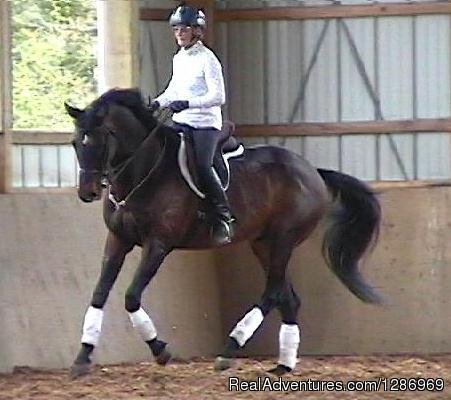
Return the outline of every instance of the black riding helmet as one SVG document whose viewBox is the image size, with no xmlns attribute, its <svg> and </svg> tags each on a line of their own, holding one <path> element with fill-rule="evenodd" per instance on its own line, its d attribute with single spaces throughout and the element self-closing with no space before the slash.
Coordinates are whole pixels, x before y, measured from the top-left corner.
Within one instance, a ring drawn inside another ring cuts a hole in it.
<svg viewBox="0 0 451 400">
<path fill-rule="evenodd" d="M 205 14 L 201 11 L 196 8 L 188 6 L 183 5 L 174 10 L 169 19 L 170 26 L 181 25 L 191 26 L 198 27 L 203 27 L 206 23 L 205 18 Z"/>
</svg>

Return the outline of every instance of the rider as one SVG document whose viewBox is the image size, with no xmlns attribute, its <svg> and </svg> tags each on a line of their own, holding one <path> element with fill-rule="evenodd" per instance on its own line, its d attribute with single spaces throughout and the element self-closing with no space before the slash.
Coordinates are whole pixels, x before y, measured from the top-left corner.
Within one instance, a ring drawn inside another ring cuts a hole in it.
<svg viewBox="0 0 451 400">
<path fill-rule="evenodd" d="M 191 6 L 182 5 L 173 11 L 169 19 L 176 41 L 180 48 L 173 58 L 172 78 L 164 92 L 154 99 L 151 105 L 152 110 L 162 107 L 169 107 L 174 113 L 172 118 L 176 128 L 184 132 L 192 131 L 197 169 L 202 189 L 205 193 L 211 214 L 212 222 L 212 238 L 218 244 L 225 244 L 231 241 L 232 234 L 231 225 L 233 221 L 227 197 L 217 176 L 212 167 L 214 156 L 220 135 L 222 124 L 221 105 L 225 103 L 225 90 L 221 64 L 213 52 L 202 43 L 203 31 L 206 24 L 206 19 L 203 12 Z"/>
</svg>

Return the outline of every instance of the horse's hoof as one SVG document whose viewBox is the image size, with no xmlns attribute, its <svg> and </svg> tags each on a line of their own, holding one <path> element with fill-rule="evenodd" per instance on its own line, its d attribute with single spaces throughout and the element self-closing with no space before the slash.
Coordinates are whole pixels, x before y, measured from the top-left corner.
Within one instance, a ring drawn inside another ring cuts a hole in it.
<svg viewBox="0 0 451 400">
<path fill-rule="evenodd" d="M 168 346 L 165 346 L 165 347 L 161 352 L 155 359 L 157 363 L 158 364 L 162 366 L 166 365 L 171 359 L 172 357 L 172 355 L 168 349 Z"/>
<path fill-rule="evenodd" d="M 217 371 L 223 371 L 228 369 L 232 367 L 233 361 L 231 358 L 221 357 L 223 356 L 217 356 L 215 360 L 214 369 Z"/>
<path fill-rule="evenodd" d="M 274 368 L 269 370 L 268 369 L 268 373 L 272 374 L 279 377 L 283 375 L 292 371 L 292 369 L 283 365 L 279 364 Z"/>
<path fill-rule="evenodd" d="M 90 373 L 90 366 L 92 366 L 88 363 L 78 364 L 79 363 L 75 363 L 71 366 L 70 371 L 70 377 L 75 378 L 86 375 Z"/>
</svg>

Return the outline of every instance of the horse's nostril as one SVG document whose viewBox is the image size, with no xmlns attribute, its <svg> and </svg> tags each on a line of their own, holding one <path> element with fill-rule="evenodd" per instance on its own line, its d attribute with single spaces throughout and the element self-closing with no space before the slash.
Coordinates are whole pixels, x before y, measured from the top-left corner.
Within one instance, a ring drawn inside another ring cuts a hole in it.
<svg viewBox="0 0 451 400">
<path fill-rule="evenodd" d="M 90 198 L 79 196 L 79 197 L 83 202 L 88 203 L 92 202 L 93 200 L 94 199 Z"/>
</svg>

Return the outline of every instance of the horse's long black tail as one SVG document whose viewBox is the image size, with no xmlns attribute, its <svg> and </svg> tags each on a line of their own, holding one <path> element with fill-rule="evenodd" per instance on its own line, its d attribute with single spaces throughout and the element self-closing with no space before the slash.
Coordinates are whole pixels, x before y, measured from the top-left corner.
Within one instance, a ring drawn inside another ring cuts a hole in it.
<svg viewBox="0 0 451 400">
<path fill-rule="evenodd" d="M 377 242 L 381 217 L 381 210 L 380 205 L 373 191 L 362 182 L 351 176 L 334 171 L 318 169 L 319 173 L 332 193 L 339 205 L 338 209 L 334 209 L 331 223 L 326 232 L 323 243 L 323 254 L 330 268 L 334 273 L 349 289 L 355 295 L 364 302 L 380 304 L 383 300 L 374 289 L 365 282 L 359 270 L 359 261 L 367 249 Z"/>
</svg>

